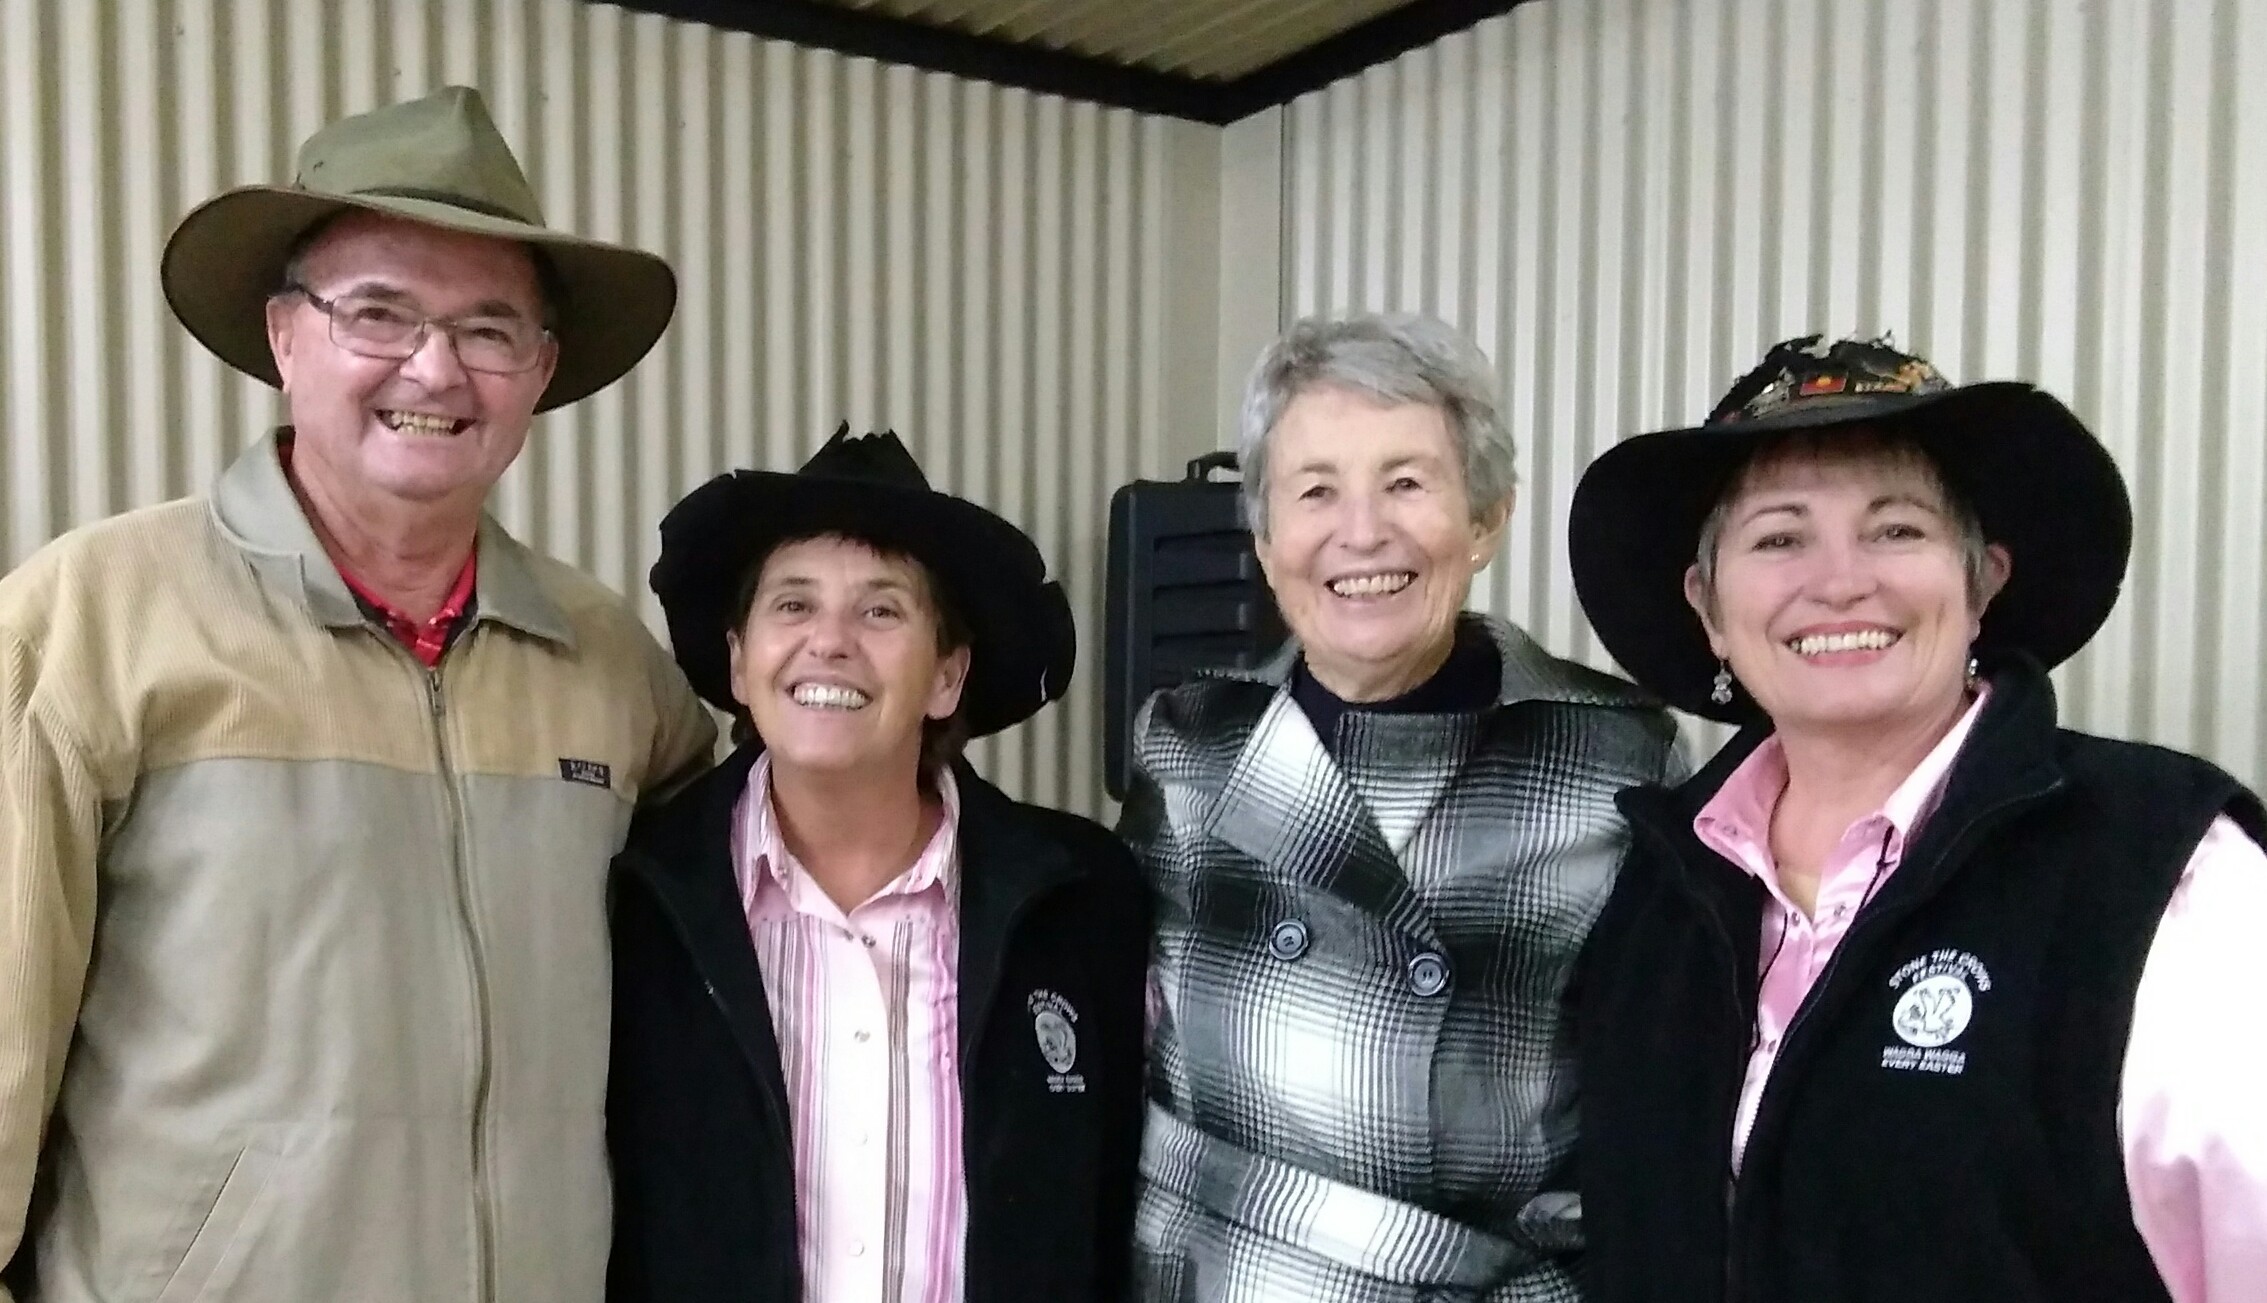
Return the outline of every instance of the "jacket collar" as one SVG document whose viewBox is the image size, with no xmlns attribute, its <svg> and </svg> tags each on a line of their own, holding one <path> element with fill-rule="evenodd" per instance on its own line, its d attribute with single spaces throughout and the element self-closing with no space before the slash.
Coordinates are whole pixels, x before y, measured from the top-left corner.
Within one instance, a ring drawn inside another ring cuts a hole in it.
<svg viewBox="0 0 2267 1303">
<path fill-rule="evenodd" d="M 361 607 L 322 547 L 283 470 L 278 453 L 278 442 L 289 434 L 287 427 L 267 434 L 243 452 L 223 473 L 212 494 L 211 511 L 221 534 L 242 553 L 262 583 L 305 609 L 318 624 L 335 629 L 356 628 L 366 623 Z M 483 515 L 476 544 L 478 560 L 474 616 L 571 649 L 575 637 L 566 616 L 540 586 L 531 555 L 490 516 Z"/>
<path fill-rule="evenodd" d="M 2052 683 L 2036 661 L 2016 653 L 1995 660 L 1990 668 L 1992 691 L 1947 776 L 1940 804 L 1905 849 L 1903 862 L 1852 926 L 1848 947 L 1863 934 L 1874 935 L 1924 905 L 1968 866 L 1973 840 L 2016 813 L 2052 799 L 2066 781 L 2057 756 L 2057 709 Z M 1718 918 L 1732 947 L 1735 971 L 1744 975 L 1740 995 L 1750 1006 L 1765 889 L 1756 879 L 1706 848 L 1693 831 L 1694 817 L 1736 769 L 1771 735 L 1769 726 L 1745 728 L 1687 782 L 1674 789 L 1643 787 L 1624 791 L 1617 801 L 1640 838 L 1669 854 L 1671 880 Z M 1823 988 L 1814 995 L 1824 1015 L 1840 999 L 1835 989 Z"/>
<path fill-rule="evenodd" d="M 645 817 L 617 865 L 640 879 L 659 897 L 752 1062 L 776 1084 L 780 1051 L 730 856 L 732 818 L 761 747 L 747 744 Z M 1031 818 L 963 761 L 953 773 L 960 793 L 960 1062 L 973 1062 L 973 1042 L 994 1002 L 1017 924 L 1028 904 L 1092 870 L 1074 859 L 1058 841 L 1037 834 Z"/>
<path fill-rule="evenodd" d="M 1301 647 L 1293 640 L 1257 668 L 1214 672 L 1210 675 L 1270 689 L 1234 762 L 1205 831 L 1262 862 L 1282 866 L 1294 877 L 1349 902 L 1368 916 L 1430 947 L 1441 944 L 1433 921 L 1362 799 L 1294 701 L 1287 685 Z M 1496 707 L 1532 703 L 1651 708 L 1659 704 L 1634 685 L 1551 656 L 1516 626 L 1489 616 L 1466 611 L 1460 618 L 1460 628 L 1482 630 L 1496 647 L 1503 672 Z M 1443 734 L 1434 763 L 1454 769 L 1465 763 L 1476 733 Z"/>
<path fill-rule="evenodd" d="M 2057 705 L 2052 683 L 2037 662 L 2020 654 L 2000 658 L 1991 667 L 1991 693 L 1946 777 L 1942 800 L 1907 853 L 1915 861 L 1957 839 L 1967 826 L 1997 809 L 2050 795 L 2064 781 L 2056 755 Z M 1691 830 L 1694 819 L 1741 765 L 1773 735 L 1765 723 L 1742 729 L 1686 782 L 1672 789 L 1655 786 L 1628 789 L 1618 799 L 1626 815 L 1679 845 L 1698 840 Z"/>
<path fill-rule="evenodd" d="M 1516 626 L 1490 615 L 1466 611 L 1459 616 L 1459 628 L 1480 628 L 1495 645 L 1503 671 L 1496 706 L 1507 706 L 1530 701 L 1583 705 L 1654 708 L 1661 703 L 1634 685 L 1554 657 Z M 1293 637 L 1256 667 L 1207 670 L 1205 676 L 1281 688 L 1288 683 L 1303 646 Z"/>
</svg>

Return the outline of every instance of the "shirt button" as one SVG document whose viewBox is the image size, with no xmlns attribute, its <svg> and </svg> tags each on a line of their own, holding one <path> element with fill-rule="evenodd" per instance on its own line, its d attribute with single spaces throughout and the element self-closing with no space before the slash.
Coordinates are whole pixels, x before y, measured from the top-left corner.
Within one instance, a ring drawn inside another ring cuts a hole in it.
<svg viewBox="0 0 2267 1303">
<path fill-rule="evenodd" d="M 1448 985 L 1449 975 L 1445 958 L 1433 952 L 1423 952 L 1411 959 L 1408 966 L 1408 977 L 1411 990 L 1422 998 L 1439 995 Z"/>
<path fill-rule="evenodd" d="M 854 1258 L 862 1258 L 866 1251 L 866 1245 L 862 1239 L 852 1239 L 847 1246 L 847 1253 Z"/>
<path fill-rule="evenodd" d="M 861 935 L 860 939 L 865 947 L 870 949 L 876 947 L 878 943 L 875 937 L 869 934 Z"/>
<path fill-rule="evenodd" d="M 1300 958 L 1307 950 L 1309 943 L 1309 934 L 1306 925 L 1298 919 L 1286 919 L 1275 925 L 1269 940 L 1270 953 L 1279 960 L 1290 961 Z"/>
<path fill-rule="evenodd" d="M 858 1029 L 853 1032 L 853 1039 L 856 1043 L 863 1044 L 870 1042 L 872 1038 L 870 1031 L 863 1029 Z"/>
</svg>

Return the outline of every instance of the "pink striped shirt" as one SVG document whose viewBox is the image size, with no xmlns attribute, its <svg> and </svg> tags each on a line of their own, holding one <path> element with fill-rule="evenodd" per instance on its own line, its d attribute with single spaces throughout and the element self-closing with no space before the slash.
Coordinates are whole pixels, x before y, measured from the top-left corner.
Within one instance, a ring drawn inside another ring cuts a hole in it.
<svg viewBox="0 0 2267 1303">
<path fill-rule="evenodd" d="M 768 757 L 758 759 L 736 812 L 733 857 L 779 1045 L 791 1121 L 804 1297 L 814 1303 L 958 1303 L 963 1295 L 965 1200 L 958 1051 L 957 790 L 949 773 L 939 776 L 946 817 L 913 865 L 846 916 L 786 849 L 774 817 Z"/>
<path fill-rule="evenodd" d="M 2205 833 L 2166 909 L 2144 965 L 2122 1072 L 2119 1116 L 2126 1172 L 2136 1223 L 2176 1303 L 2267 1303 L 2267 1081 L 2267 1023 L 2254 1008 L 2267 974 L 2267 855 L 2224 816 Z M 1786 1030 L 1863 905 L 1900 866 L 1908 841 L 1937 806 L 1954 760 L 1983 706 L 1980 698 L 1878 811 L 1852 824 L 1823 868 L 1812 913 L 1805 915 L 1784 893 L 1769 848 L 1769 823 L 1786 781 L 1784 753 L 1773 737 L 1746 760 L 1694 819 L 1698 838 L 1767 886 L 1756 1035 L 1733 1125 L 1736 1168 Z"/>
</svg>

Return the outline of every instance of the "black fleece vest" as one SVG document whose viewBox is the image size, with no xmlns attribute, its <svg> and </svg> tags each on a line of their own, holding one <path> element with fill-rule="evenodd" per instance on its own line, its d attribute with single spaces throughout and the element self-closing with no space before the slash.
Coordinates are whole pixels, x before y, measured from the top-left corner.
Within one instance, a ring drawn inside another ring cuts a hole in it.
<svg viewBox="0 0 2267 1303">
<path fill-rule="evenodd" d="M 2168 1297 L 2132 1220 L 2116 1123 L 2120 1076 L 2137 983 L 2162 911 L 2212 818 L 2226 811 L 2257 839 L 2263 826 L 2258 800 L 2227 775 L 2194 757 L 2057 730 L 2051 686 L 2033 665 L 1996 674 L 1994 693 L 1904 862 L 1857 919 L 1786 1035 L 1735 1181 L 1730 1170 L 1730 1128 L 1753 1027 L 1762 887 L 1694 837 L 1691 817 L 1763 738 L 1743 736 L 1681 790 L 1635 790 L 1622 798 L 1637 834 L 1630 862 L 1593 938 L 1582 979 L 1583 1195 L 1597 1303 L 1731 1300 L 1779 1303 L 2131 1303 Z"/>
</svg>

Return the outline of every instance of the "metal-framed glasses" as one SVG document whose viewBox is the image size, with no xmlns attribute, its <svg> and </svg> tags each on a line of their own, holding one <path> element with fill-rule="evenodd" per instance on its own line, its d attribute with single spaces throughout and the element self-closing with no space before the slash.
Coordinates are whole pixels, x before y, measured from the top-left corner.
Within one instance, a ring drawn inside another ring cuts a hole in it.
<svg viewBox="0 0 2267 1303">
<path fill-rule="evenodd" d="M 460 363 L 468 369 L 493 374 L 519 374 L 536 366 L 550 332 L 532 321 L 515 316 L 475 315 L 455 317 L 427 316 L 391 299 L 363 294 L 349 294 L 327 299 L 298 284 L 290 284 L 284 291 L 300 295 L 328 318 L 331 341 L 347 351 L 369 358 L 400 361 L 414 356 L 435 328 L 446 333 Z"/>
</svg>

